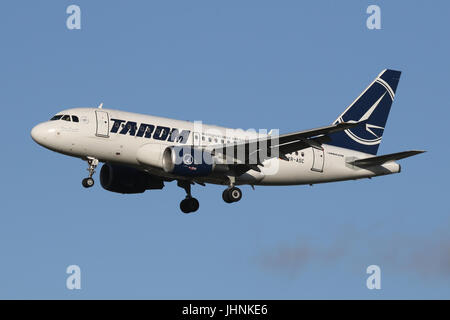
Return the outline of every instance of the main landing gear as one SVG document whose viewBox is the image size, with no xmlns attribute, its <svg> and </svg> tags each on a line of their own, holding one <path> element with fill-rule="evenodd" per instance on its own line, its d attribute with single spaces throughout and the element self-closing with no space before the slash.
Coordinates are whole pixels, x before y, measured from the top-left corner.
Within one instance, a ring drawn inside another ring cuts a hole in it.
<svg viewBox="0 0 450 320">
<path fill-rule="evenodd" d="M 186 192 L 186 197 L 185 199 L 181 201 L 180 206 L 181 211 L 186 214 L 197 211 L 199 208 L 199 201 L 195 198 L 192 197 L 191 192 L 191 182 L 189 181 L 183 181 L 179 180 L 177 184 L 178 184 L 178 186 L 183 188 Z"/>
<path fill-rule="evenodd" d="M 222 197 L 225 202 L 227 203 L 231 203 L 239 201 L 242 197 L 242 192 L 239 188 L 235 187 L 229 187 L 223 191 Z"/>
<path fill-rule="evenodd" d="M 238 188 L 234 186 L 235 182 L 235 177 L 233 176 L 229 176 L 230 184 L 228 188 L 223 191 L 222 197 L 225 202 L 228 203 L 238 202 L 242 197 L 242 191 Z"/>
<path fill-rule="evenodd" d="M 88 177 L 83 179 L 82 182 L 83 187 L 88 188 L 92 187 L 94 184 L 94 180 L 92 177 L 99 162 L 98 159 L 93 158 L 89 156 L 87 161 L 88 163 L 88 169 L 89 175 Z"/>
</svg>

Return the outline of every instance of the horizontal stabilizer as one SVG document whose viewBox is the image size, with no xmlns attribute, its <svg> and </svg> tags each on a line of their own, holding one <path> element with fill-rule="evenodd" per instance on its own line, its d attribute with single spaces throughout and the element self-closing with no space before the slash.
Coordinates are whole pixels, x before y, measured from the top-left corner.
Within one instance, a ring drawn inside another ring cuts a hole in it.
<svg viewBox="0 0 450 320">
<path fill-rule="evenodd" d="M 398 160 L 416 155 L 424 152 L 426 151 L 416 150 L 412 150 L 410 151 L 406 151 L 395 153 L 379 156 L 372 157 L 363 159 L 360 159 L 349 162 L 349 164 L 360 167 L 368 167 L 372 166 L 381 165 L 387 162 L 392 161 Z"/>
</svg>

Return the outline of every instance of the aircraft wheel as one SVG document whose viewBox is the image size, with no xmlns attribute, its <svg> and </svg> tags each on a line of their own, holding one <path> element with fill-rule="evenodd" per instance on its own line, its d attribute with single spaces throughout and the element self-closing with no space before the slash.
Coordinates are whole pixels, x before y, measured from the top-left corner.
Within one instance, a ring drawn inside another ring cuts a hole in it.
<svg viewBox="0 0 450 320">
<path fill-rule="evenodd" d="M 180 208 L 182 212 L 187 214 L 188 213 L 190 212 L 189 207 L 187 203 L 187 199 L 183 200 L 182 200 L 180 204 Z"/>
<path fill-rule="evenodd" d="M 232 203 L 232 202 L 229 197 L 229 189 L 225 189 L 223 192 L 222 196 L 223 200 L 227 203 Z"/>
<path fill-rule="evenodd" d="M 227 203 L 230 203 L 239 201 L 242 197 L 242 192 L 239 188 L 235 187 L 230 188 L 225 190 L 224 191 L 222 195 L 223 200 Z"/>
<path fill-rule="evenodd" d="M 197 211 L 199 208 L 199 201 L 195 198 L 185 198 L 187 199 L 182 200 L 180 204 L 180 208 L 182 212 L 187 214 L 193 212 Z"/>
<path fill-rule="evenodd" d="M 88 188 L 92 187 L 94 184 L 94 180 L 91 178 L 86 178 L 82 180 L 82 183 L 83 187 Z"/>
<path fill-rule="evenodd" d="M 189 205 L 190 205 L 191 212 L 194 212 L 198 210 L 199 208 L 199 201 L 195 198 L 191 198 L 189 199 L 190 201 Z"/>
<path fill-rule="evenodd" d="M 238 202 L 242 197 L 242 192 L 239 188 L 235 187 L 234 187 L 230 189 L 229 190 L 229 199 L 233 202 Z"/>
</svg>

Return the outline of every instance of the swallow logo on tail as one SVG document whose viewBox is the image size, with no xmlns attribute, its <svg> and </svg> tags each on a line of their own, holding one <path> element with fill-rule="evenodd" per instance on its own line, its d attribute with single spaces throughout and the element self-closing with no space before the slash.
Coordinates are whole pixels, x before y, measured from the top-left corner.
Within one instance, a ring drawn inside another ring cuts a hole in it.
<svg viewBox="0 0 450 320">
<path fill-rule="evenodd" d="M 381 72 L 378 76 L 361 94 L 338 118 L 334 123 L 354 121 L 360 122 L 361 125 L 348 129 L 342 132 L 334 133 L 330 135 L 331 140 L 330 144 L 337 146 L 372 154 L 376 154 L 384 132 L 385 126 L 399 80 L 401 72 L 387 69 Z"/>
</svg>

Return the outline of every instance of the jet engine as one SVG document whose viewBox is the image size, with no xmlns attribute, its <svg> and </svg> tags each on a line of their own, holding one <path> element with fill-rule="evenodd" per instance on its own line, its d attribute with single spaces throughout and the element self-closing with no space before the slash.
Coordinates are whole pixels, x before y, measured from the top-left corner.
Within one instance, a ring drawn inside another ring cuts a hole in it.
<svg viewBox="0 0 450 320">
<path fill-rule="evenodd" d="M 182 176 L 207 176 L 214 170 L 215 166 L 212 155 L 207 151 L 191 147 L 184 146 L 182 147 L 167 147 L 164 151 L 162 157 L 162 162 L 164 171 L 170 173 Z"/>
<path fill-rule="evenodd" d="M 125 194 L 142 193 L 147 190 L 152 189 L 161 189 L 165 186 L 162 180 L 143 172 L 133 168 L 109 163 L 105 163 L 102 167 L 100 173 L 100 181 L 103 188 L 109 191 Z"/>
<path fill-rule="evenodd" d="M 166 146 L 154 144 L 147 144 L 140 148 L 137 154 L 137 160 L 142 164 L 161 169 L 165 172 L 181 176 L 196 177 L 208 176 L 211 172 L 226 169 L 226 167 L 221 164 L 217 164 L 214 158 L 209 151 L 189 146 Z"/>
</svg>

